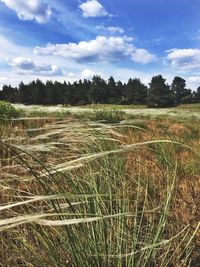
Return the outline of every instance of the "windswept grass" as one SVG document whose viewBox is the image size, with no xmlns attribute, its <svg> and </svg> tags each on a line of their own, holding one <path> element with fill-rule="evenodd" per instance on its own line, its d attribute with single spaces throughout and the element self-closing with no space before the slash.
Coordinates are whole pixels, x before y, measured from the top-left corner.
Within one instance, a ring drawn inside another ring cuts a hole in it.
<svg viewBox="0 0 200 267">
<path fill-rule="evenodd" d="M 199 141 L 199 128 L 184 124 L 159 120 L 153 121 L 123 122 L 112 125 L 101 122 L 82 122 L 77 119 L 68 118 L 60 120 L 15 121 L 1 129 L 1 151 L 0 168 L 1 204 L 0 208 L 1 218 L 0 222 L 1 248 L 0 257 L 2 266 L 58 266 L 119 267 L 182 266 L 189 267 L 198 266 L 200 255 L 198 196 L 199 192 L 199 151 L 197 145 Z M 16 133 L 9 130 L 15 127 Z"/>
<path fill-rule="evenodd" d="M 115 109 L 108 109 L 110 110 L 102 109 L 96 109 L 92 112 L 83 112 L 76 114 L 76 117 L 82 120 L 93 121 L 97 121 L 113 123 L 117 123 L 124 120 L 126 117 L 126 113 L 123 111 Z"/>
</svg>

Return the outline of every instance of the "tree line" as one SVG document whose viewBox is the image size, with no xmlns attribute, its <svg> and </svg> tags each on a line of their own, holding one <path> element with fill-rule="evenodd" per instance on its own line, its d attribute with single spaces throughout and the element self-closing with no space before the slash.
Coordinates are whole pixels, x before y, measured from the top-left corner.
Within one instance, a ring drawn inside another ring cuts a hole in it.
<svg viewBox="0 0 200 267">
<path fill-rule="evenodd" d="M 138 78 L 130 78 L 126 84 L 119 81 L 116 82 L 112 76 L 106 81 L 100 76 L 94 76 L 91 81 L 86 79 L 77 81 L 72 83 L 68 82 L 48 81 L 45 83 L 38 79 L 27 84 L 21 82 L 17 87 L 13 87 L 10 85 L 4 85 L 0 93 L 0 100 L 4 100 L 13 103 L 21 103 L 29 105 L 31 104 L 46 105 L 55 105 L 59 104 L 70 105 L 83 105 L 95 103 L 106 104 L 145 104 L 149 107 L 170 107 L 185 103 L 200 103 L 200 87 L 195 91 L 186 88 L 186 81 L 180 77 L 174 77 L 173 81 L 171 85 L 167 84 L 165 79 L 161 75 L 153 76 L 149 86 L 144 85 Z"/>
</svg>

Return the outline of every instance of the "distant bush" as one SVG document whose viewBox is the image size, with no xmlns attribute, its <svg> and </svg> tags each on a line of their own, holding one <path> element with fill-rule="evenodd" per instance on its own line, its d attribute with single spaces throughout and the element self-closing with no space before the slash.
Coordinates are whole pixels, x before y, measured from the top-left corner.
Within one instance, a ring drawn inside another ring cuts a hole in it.
<svg viewBox="0 0 200 267">
<path fill-rule="evenodd" d="M 113 110 L 100 109 L 96 109 L 98 110 L 94 110 L 94 112 L 87 112 L 79 114 L 76 116 L 80 119 L 83 119 L 95 121 L 104 121 L 112 123 L 116 123 L 121 121 L 125 119 L 125 112 L 124 112 L 120 110 L 111 109 Z"/>
<path fill-rule="evenodd" d="M 0 101 L 0 120 L 4 119 L 8 119 L 15 118 L 19 117 L 19 112 L 9 103 L 5 101 Z"/>
</svg>

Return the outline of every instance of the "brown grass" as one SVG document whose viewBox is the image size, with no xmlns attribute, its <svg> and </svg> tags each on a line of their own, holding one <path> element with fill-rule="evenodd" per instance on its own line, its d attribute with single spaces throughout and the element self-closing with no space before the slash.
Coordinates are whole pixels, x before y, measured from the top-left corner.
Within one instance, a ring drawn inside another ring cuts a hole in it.
<svg viewBox="0 0 200 267">
<path fill-rule="evenodd" d="M 178 178 L 175 189 L 171 212 L 169 215 L 171 223 L 167 226 L 166 239 L 170 232 L 176 233 L 188 226 L 188 231 L 194 231 L 200 220 L 200 181 L 199 160 L 194 153 L 199 153 L 199 148 L 200 136 L 198 135 L 200 128 L 195 129 L 196 136 L 190 136 L 193 126 L 189 124 L 178 123 L 178 122 L 152 120 L 144 122 L 146 131 L 142 131 L 133 128 L 108 130 L 107 125 L 99 127 L 83 124 L 78 121 L 70 120 L 60 122 L 50 118 L 43 120 L 29 120 L 21 122 L 16 122 L 6 125 L 0 127 L 1 135 L 1 139 L 6 140 L 7 143 L 25 148 L 29 148 L 29 146 L 35 146 L 35 150 L 30 152 L 50 168 L 63 163 L 69 160 L 78 158 L 84 151 L 84 145 L 94 141 L 94 137 L 91 130 L 91 126 L 106 136 L 105 132 L 110 132 L 109 136 L 114 138 L 124 145 L 144 141 L 170 138 L 174 140 L 181 141 L 187 140 L 187 145 L 191 145 L 194 152 L 191 152 L 186 149 L 177 149 L 178 168 L 177 170 Z M 21 166 L 16 159 L 12 149 L 4 149 L 0 146 L 1 150 L 0 169 L 0 200 L 1 204 L 7 203 L 14 200 L 18 193 L 28 192 L 31 195 L 39 195 L 44 194 L 44 190 L 33 177 L 26 167 Z M 126 187 L 127 193 L 130 197 L 135 193 L 133 179 L 136 173 L 144 174 L 145 178 L 149 172 L 153 181 L 152 193 L 157 203 L 161 203 L 164 195 L 164 185 L 167 177 L 162 168 L 162 159 L 158 159 L 151 150 L 158 148 L 154 147 L 140 149 L 126 154 L 125 158 L 127 181 Z M 11 251 L 10 243 L 17 241 L 13 239 L 16 233 L 14 229 L 11 233 L 7 232 L 0 235 L 1 239 L 0 246 L 0 266 L 4 267 L 15 266 L 32 266 L 30 265 L 25 265 L 25 260 L 15 253 Z M 196 267 L 200 266 L 200 230 L 196 234 L 192 244 L 193 250 L 190 261 L 190 267 Z M 181 256 L 181 247 L 177 249 L 169 266 L 177 267 L 182 265 L 181 257 L 177 260 L 174 258 Z M 40 166 L 36 162 L 26 155 L 18 154 L 29 161 L 29 165 L 34 166 L 34 170 L 38 173 L 42 171 Z M 29 236 L 28 226 L 25 230 L 22 231 L 27 231 L 27 239 L 35 244 L 37 248 L 36 240 Z M 64 188 L 71 191 L 65 180 L 61 178 L 60 182 Z M 84 176 L 84 167 L 80 171 L 80 176 Z M 67 257 L 67 252 L 62 252 L 62 257 Z M 175 152 L 171 152 L 170 145 L 165 145 L 169 147 L 169 154 Z M 42 203 L 37 203 L 37 207 L 41 205 L 42 210 Z M 42 149 L 39 145 L 43 145 L 46 149 Z M 140 194 L 144 194 L 142 187 Z M 9 212 L 2 216 L 9 216 Z M 51 187 L 51 181 L 47 180 Z M 172 249 L 176 249 L 176 243 Z M 54 266 L 49 263 L 49 267 Z"/>
</svg>

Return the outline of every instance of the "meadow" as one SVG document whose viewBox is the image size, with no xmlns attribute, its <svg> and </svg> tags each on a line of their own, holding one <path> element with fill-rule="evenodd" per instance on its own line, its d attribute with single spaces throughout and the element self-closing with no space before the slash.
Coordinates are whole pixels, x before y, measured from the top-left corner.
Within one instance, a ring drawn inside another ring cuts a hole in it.
<svg viewBox="0 0 200 267">
<path fill-rule="evenodd" d="M 83 115 L 83 116 L 96 111 L 122 111 L 126 113 L 126 118 L 137 118 L 146 117 L 157 118 L 164 117 L 171 118 L 177 120 L 183 120 L 187 119 L 188 120 L 194 119 L 200 120 L 200 104 L 184 104 L 177 107 L 171 108 L 148 108 L 144 105 L 116 105 L 98 104 L 94 104 L 82 106 L 65 106 L 61 105 L 53 106 L 29 105 L 17 104 L 12 105 L 18 110 L 19 110 L 22 116 L 29 117 L 33 116 L 34 117 L 38 116 L 39 117 L 50 116 L 61 117 L 72 114 L 79 115 Z"/>
<path fill-rule="evenodd" d="M 200 105 L 184 105 L 177 108 L 165 109 L 146 109 L 142 106 L 107 106 L 65 107 L 61 106 L 51 107 L 14 105 L 20 114 L 16 119 L 0 119 L 0 184 L 1 198 L 0 213 L 0 266 L 61 267 L 67 266 L 80 267 L 179 267 L 200 267 L 200 171 L 199 166 L 200 158 Z"/>
</svg>

